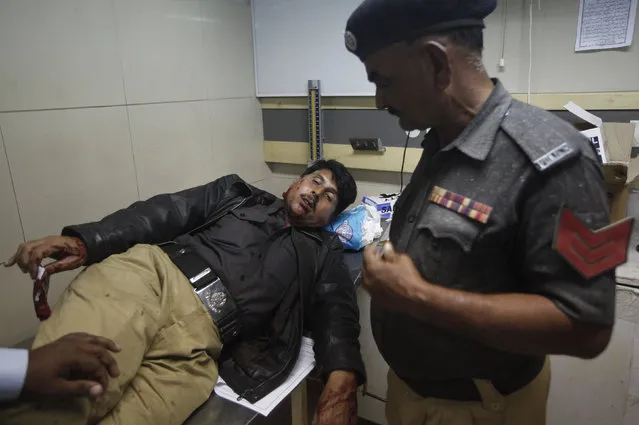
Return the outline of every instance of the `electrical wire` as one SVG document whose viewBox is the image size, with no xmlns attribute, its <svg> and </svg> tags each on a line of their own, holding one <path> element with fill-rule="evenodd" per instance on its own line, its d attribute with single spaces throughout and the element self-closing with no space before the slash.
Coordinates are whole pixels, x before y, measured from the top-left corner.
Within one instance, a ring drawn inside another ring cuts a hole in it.
<svg viewBox="0 0 639 425">
<path fill-rule="evenodd" d="M 404 186 L 403 178 L 404 176 L 404 169 L 406 156 L 407 148 L 410 137 L 410 133 L 407 133 L 403 154 L 403 156 L 400 175 L 400 194 L 403 190 Z"/>
<path fill-rule="evenodd" d="M 503 33 L 502 36 L 501 55 L 500 60 L 501 58 L 500 64 L 505 58 L 505 49 L 507 30 L 507 20 L 508 2 L 504 0 L 503 4 L 502 21 L 502 29 Z"/>
<path fill-rule="evenodd" d="M 530 0 L 529 15 L 529 62 L 528 79 L 528 83 L 527 102 L 531 105 L 531 97 L 532 75 L 532 71 L 533 67 L 532 63 L 533 59 L 533 43 L 532 39 L 533 33 L 533 4 L 534 0 Z M 540 8 L 540 2 L 539 5 Z"/>
</svg>

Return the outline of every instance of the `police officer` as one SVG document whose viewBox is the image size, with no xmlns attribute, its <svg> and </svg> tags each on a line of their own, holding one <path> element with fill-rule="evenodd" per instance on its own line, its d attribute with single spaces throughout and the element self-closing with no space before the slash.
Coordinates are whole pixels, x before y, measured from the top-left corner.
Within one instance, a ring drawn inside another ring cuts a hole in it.
<svg viewBox="0 0 639 425">
<path fill-rule="evenodd" d="M 453 425 L 479 424 L 544 425 L 549 384 L 549 353 L 593 359 L 607 347 L 613 326 L 615 298 L 614 266 L 619 262 L 603 245 L 596 249 L 592 232 L 610 223 L 602 170 L 590 143 L 566 123 L 547 112 L 514 100 L 498 80 L 491 80 L 482 64 L 483 19 L 496 8 L 496 0 L 364 0 L 349 18 L 345 34 L 346 47 L 364 63 L 370 81 L 376 85 L 376 106 L 398 117 L 402 129 L 431 129 L 422 142 L 423 152 L 411 180 L 396 205 L 390 235 L 392 245 L 385 248 L 383 257 L 370 249 L 364 254 L 364 286 L 372 295 L 371 322 L 376 343 L 391 368 L 388 379 L 387 416 L 390 425 L 436 424 Z M 614 235 L 602 236 L 606 243 L 626 251 L 630 225 Z"/>
</svg>

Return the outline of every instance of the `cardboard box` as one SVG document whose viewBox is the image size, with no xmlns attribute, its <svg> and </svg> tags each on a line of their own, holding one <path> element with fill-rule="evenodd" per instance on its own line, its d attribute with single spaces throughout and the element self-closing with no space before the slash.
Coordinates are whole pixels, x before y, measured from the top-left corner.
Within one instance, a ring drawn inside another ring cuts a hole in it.
<svg viewBox="0 0 639 425">
<path fill-rule="evenodd" d="M 394 206 L 399 196 L 398 194 L 393 194 L 387 195 L 383 194 L 379 196 L 366 196 L 362 198 L 362 203 L 366 204 L 371 205 L 377 209 L 380 213 L 382 219 L 390 219 L 392 216 Z"/>
<path fill-rule="evenodd" d="M 633 159 L 631 155 L 634 138 L 634 126 L 630 123 L 605 123 L 598 117 L 586 111 L 571 101 L 565 108 L 584 121 L 574 126 L 590 139 L 596 149 L 599 148 L 598 152 L 603 165 L 605 181 L 608 187 L 611 212 L 611 220 L 615 222 L 626 217 L 630 186 L 639 178 L 639 157 Z"/>
</svg>

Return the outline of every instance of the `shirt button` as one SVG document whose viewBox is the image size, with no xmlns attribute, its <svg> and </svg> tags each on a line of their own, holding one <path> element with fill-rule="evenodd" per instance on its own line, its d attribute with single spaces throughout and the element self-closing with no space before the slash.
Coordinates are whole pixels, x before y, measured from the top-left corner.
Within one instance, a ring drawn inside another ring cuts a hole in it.
<svg viewBox="0 0 639 425">
<path fill-rule="evenodd" d="M 262 254 L 259 254 L 258 257 L 258 259 L 262 259 Z"/>
<path fill-rule="evenodd" d="M 415 219 L 416 219 L 415 215 L 410 215 L 408 218 L 408 222 L 410 223 L 414 223 Z"/>
<path fill-rule="evenodd" d="M 240 278 L 241 281 L 244 281 L 245 280 L 245 276 L 243 275 L 241 275 Z"/>
<path fill-rule="evenodd" d="M 498 412 L 502 410 L 502 405 L 499 403 L 491 403 L 490 408 L 491 406 L 491 410 L 495 411 L 493 412 Z"/>
</svg>

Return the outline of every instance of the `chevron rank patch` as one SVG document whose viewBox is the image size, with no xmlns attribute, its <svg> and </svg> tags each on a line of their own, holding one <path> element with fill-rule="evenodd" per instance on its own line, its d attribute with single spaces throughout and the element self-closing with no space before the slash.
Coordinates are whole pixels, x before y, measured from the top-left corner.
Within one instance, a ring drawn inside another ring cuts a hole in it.
<svg viewBox="0 0 639 425">
<path fill-rule="evenodd" d="M 435 186 L 428 197 L 430 201 L 451 210 L 468 217 L 481 223 L 487 223 L 493 209 L 491 206 L 475 201 L 473 199 L 460 195 L 437 186 Z"/>
<path fill-rule="evenodd" d="M 613 269 L 627 261 L 629 243 L 635 218 L 630 217 L 597 230 L 593 231 L 568 209 L 563 207 L 559 215 L 554 237 L 553 248 L 576 270 L 587 279 L 592 278 Z"/>
</svg>

